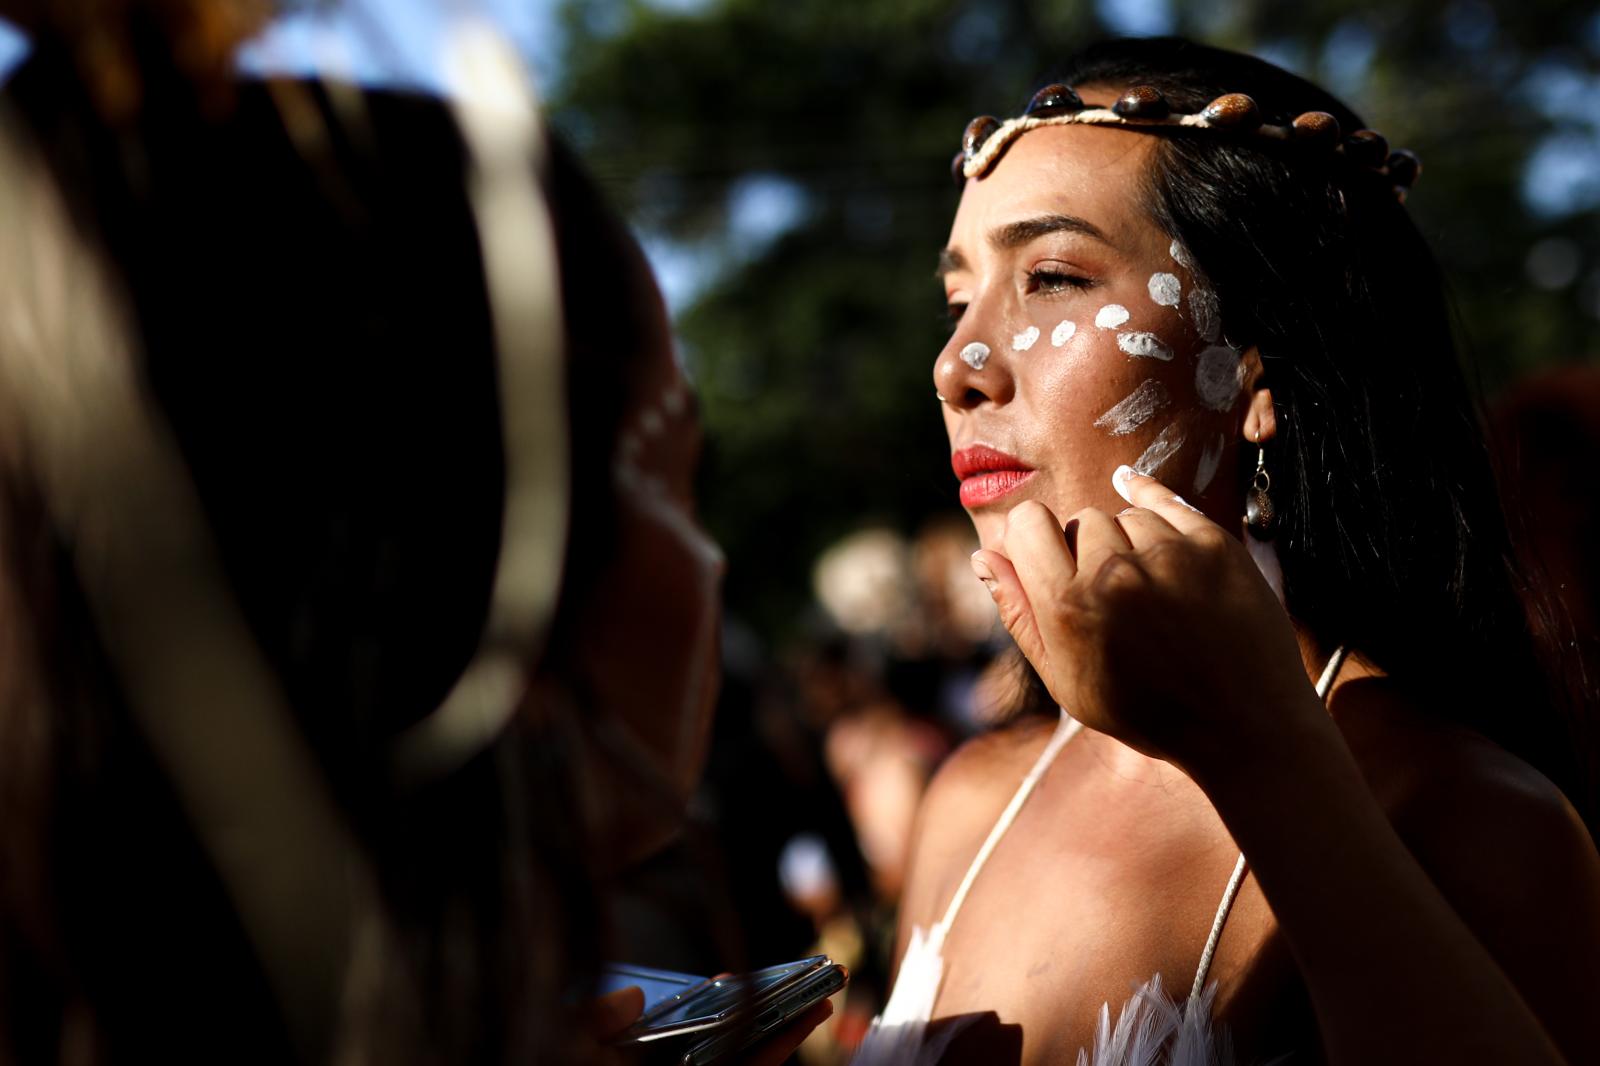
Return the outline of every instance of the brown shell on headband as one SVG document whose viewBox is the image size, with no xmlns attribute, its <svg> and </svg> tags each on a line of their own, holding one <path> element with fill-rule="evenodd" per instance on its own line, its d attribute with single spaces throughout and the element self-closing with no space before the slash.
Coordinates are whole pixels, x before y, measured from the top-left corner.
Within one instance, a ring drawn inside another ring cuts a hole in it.
<svg viewBox="0 0 1600 1066">
<path fill-rule="evenodd" d="M 1052 115 L 1073 113 L 1084 110 L 1086 105 L 1077 92 L 1065 84 L 1055 83 L 1042 88 L 1032 97 L 1024 111 L 1024 115 L 1030 117 L 1047 117 Z"/>
<path fill-rule="evenodd" d="M 1389 177 L 1396 185 L 1406 188 L 1410 188 L 1421 174 L 1422 166 L 1418 157 L 1409 150 L 1401 149 L 1393 152 L 1388 156 L 1386 167 Z"/>
<path fill-rule="evenodd" d="M 984 144 L 1002 124 L 993 116 L 984 115 L 972 119 L 964 130 L 962 142 L 963 151 L 969 158 L 979 152 Z"/>
<path fill-rule="evenodd" d="M 953 156 L 950 168 L 952 177 L 958 185 L 964 184 L 966 179 L 964 171 L 967 155 L 964 150 L 958 150 Z"/>
<path fill-rule="evenodd" d="M 1346 157 L 1352 162 L 1361 166 L 1375 168 L 1383 165 L 1389 154 L 1387 140 L 1375 130 L 1361 129 L 1354 132 L 1344 140 L 1343 144 Z"/>
<path fill-rule="evenodd" d="M 1211 126 L 1245 132 L 1253 131 L 1261 126 L 1263 119 L 1256 102 L 1248 95 L 1240 93 L 1229 93 L 1214 100 L 1203 110 L 1202 115 Z"/>
<path fill-rule="evenodd" d="M 1332 148 L 1338 144 L 1342 133 L 1338 120 L 1330 113 L 1319 111 L 1311 111 L 1297 116 L 1291 123 L 1292 136 L 1296 142 L 1312 147 Z"/>
<path fill-rule="evenodd" d="M 1114 113 L 1125 118 L 1146 119 L 1156 120 L 1165 118 L 1170 112 L 1170 106 L 1160 91 L 1152 86 L 1142 85 L 1131 88 L 1122 94 L 1112 107 Z"/>
</svg>

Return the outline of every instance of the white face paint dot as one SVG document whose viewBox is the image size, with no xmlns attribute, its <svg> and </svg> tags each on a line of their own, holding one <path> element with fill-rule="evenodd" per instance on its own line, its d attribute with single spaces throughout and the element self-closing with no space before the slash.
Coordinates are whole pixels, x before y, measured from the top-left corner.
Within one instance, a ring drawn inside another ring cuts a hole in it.
<svg viewBox="0 0 1600 1066">
<path fill-rule="evenodd" d="M 664 420 L 660 412 L 653 408 L 644 412 L 640 417 L 639 422 L 641 430 L 648 436 L 658 435 L 664 428 Z"/>
<path fill-rule="evenodd" d="M 1232 408 L 1240 393 L 1238 377 L 1239 353 L 1232 349 L 1222 346 L 1212 346 L 1203 351 L 1198 358 L 1195 379 L 1196 395 L 1202 403 L 1214 410 L 1225 412 Z"/>
<path fill-rule="evenodd" d="M 982 342 L 972 342 L 965 346 L 959 354 L 959 358 L 974 370 L 982 370 L 990 355 L 990 347 Z"/>
<path fill-rule="evenodd" d="M 1014 336 L 1012 342 L 1012 350 L 1017 351 L 1027 351 L 1035 344 L 1041 334 L 1037 326 L 1031 326 Z"/>
<path fill-rule="evenodd" d="M 1118 334 L 1118 347 L 1130 356 L 1158 359 L 1169 362 L 1173 357 L 1173 351 L 1154 334 L 1146 332 L 1127 332 Z"/>
<path fill-rule="evenodd" d="M 1054 346 L 1061 347 L 1076 334 L 1076 323 L 1070 320 L 1063 320 L 1052 330 L 1051 341 Z"/>
<path fill-rule="evenodd" d="M 1110 329 L 1121 325 L 1128 321 L 1130 316 L 1126 308 L 1118 304 L 1111 304 L 1103 306 L 1095 317 L 1095 325 L 1102 329 Z"/>
<path fill-rule="evenodd" d="M 1181 295 L 1181 283 L 1174 274 L 1158 272 L 1152 275 L 1148 283 L 1149 296 L 1156 304 L 1171 307 L 1178 307 Z"/>
<path fill-rule="evenodd" d="M 1169 254 L 1172 259 L 1181 266 L 1192 270 L 1194 264 L 1187 250 L 1177 240 L 1173 240 L 1169 247 Z"/>
</svg>

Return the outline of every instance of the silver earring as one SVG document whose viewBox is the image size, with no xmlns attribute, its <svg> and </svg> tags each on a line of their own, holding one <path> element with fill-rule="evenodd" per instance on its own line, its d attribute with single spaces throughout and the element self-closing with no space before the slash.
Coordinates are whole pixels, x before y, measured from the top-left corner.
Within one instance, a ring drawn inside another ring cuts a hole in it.
<svg viewBox="0 0 1600 1066">
<path fill-rule="evenodd" d="M 1269 492 L 1271 485 L 1270 476 L 1265 467 L 1265 447 L 1257 443 L 1258 459 L 1246 501 L 1245 524 L 1251 536 L 1260 541 L 1271 541 L 1277 532 L 1278 514 Z"/>
</svg>

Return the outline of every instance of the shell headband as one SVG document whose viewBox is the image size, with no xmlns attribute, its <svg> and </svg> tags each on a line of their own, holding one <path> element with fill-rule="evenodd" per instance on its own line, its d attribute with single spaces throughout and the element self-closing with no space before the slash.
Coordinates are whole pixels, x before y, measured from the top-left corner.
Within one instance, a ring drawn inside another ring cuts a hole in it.
<svg viewBox="0 0 1600 1066">
<path fill-rule="evenodd" d="M 952 172 L 957 181 L 984 176 L 1014 140 L 1026 131 L 1043 126 L 1079 124 L 1144 128 L 1177 128 L 1215 130 L 1297 145 L 1329 155 L 1341 155 L 1355 165 L 1387 178 L 1401 202 L 1422 171 L 1421 162 L 1408 150 L 1389 151 L 1387 140 L 1375 130 L 1359 129 L 1345 137 L 1335 116 L 1319 110 L 1303 113 L 1284 126 L 1267 125 L 1254 99 L 1243 93 L 1231 93 L 1218 97 L 1197 114 L 1174 113 L 1159 89 L 1143 84 L 1125 91 L 1111 108 L 1090 108 L 1071 87 L 1058 83 L 1041 88 L 1031 99 L 1022 116 L 1002 122 L 992 116 L 979 116 L 966 125 L 961 149 L 952 162 Z"/>
</svg>

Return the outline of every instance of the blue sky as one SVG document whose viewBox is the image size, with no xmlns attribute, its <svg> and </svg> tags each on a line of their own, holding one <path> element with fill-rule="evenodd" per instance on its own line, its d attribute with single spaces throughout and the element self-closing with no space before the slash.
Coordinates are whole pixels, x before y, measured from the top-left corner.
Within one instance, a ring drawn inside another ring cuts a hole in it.
<svg viewBox="0 0 1600 1066">
<path fill-rule="evenodd" d="M 319 68 L 330 62 L 346 63 L 355 75 L 371 82 L 442 85 L 438 48 L 443 28 L 461 14 L 486 14 L 509 35 L 541 75 L 551 76 L 557 50 L 556 0 L 444 0 L 435 4 L 408 0 L 344 0 L 328 12 L 303 11 L 283 17 L 241 57 L 245 66 L 293 70 Z M 0 77 L 25 54 L 25 40 L 10 26 L 0 19 Z"/>
</svg>

